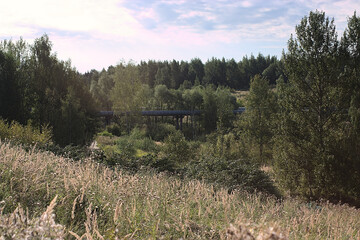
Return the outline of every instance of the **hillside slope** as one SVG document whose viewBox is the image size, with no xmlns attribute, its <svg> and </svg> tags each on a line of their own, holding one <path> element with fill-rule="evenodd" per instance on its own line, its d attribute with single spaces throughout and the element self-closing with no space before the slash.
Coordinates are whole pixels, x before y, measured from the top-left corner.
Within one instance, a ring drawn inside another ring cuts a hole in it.
<svg viewBox="0 0 360 240">
<path fill-rule="evenodd" d="M 164 175 L 146 172 L 132 175 L 120 170 L 112 170 L 97 163 L 91 159 L 77 162 L 34 150 L 27 152 L 20 147 L 0 142 L 0 210 L 0 237 L 8 231 L 5 221 L 19 204 L 29 212 L 29 218 L 39 217 L 55 197 L 57 204 L 54 208 L 55 222 L 66 227 L 65 238 L 84 235 L 89 239 L 177 239 L 181 238 L 192 239 L 239 239 L 234 235 L 243 233 L 252 235 L 264 234 L 270 236 L 275 230 L 269 227 L 275 227 L 290 239 L 360 239 L 360 210 L 344 206 L 326 204 L 305 204 L 293 199 L 286 199 L 280 203 L 274 199 L 258 194 L 250 194 L 239 192 L 229 194 L 225 191 L 215 191 L 212 187 L 197 181 L 186 181 Z M 264 237 L 260 239 L 271 239 Z"/>
</svg>

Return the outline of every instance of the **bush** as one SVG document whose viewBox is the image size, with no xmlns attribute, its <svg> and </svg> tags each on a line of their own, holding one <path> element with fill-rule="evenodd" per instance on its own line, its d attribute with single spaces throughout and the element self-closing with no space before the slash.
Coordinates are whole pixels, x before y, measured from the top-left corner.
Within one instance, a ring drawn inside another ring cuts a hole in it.
<svg viewBox="0 0 360 240">
<path fill-rule="evenodd" d="M 131 132 L 129 136 L 123 136 L 119 138 L 116 142 L 118 149 L 122 154 L 126 156 L 131 157 L 135 156 L 136 152 L 140 150 L 147 152 L 156 152 L 156 145 L 153 140 L 147 137 L 145 131 L 141 130 L 138 128 L 134 128 Z"/>
<path fill-rule="evenodd" d="M 20 144 L 29 145 L 36 145 L 40 147 L 53 144 L 51 140 L 52 136 L 51 128 L 44 126 L 41 133 L 39 129 L 35 128 L 31 125 L 31 121 L 29 121 L 27 125 L 22 125 L 15 121 L 13 121 L 8 125 L 4 120 L 0 119 L 0 139 L 6 139 L 12 142 Z"/>
<path fill-rule="evenodd" d="M 63 157 L 72 159 L 78 161 L 86 158 L 91 156 L 91 152 L 92 153 L 88 147 L 84 146 L 78 146 L 68 145 L 64 147 L 62 147 L 58 145 L 50 145 L 40 149 L 44 150 L 49 151 L 53 153 L 58 156 L 62 156 Z"/>
<path fill-rule="evenodd" d="M 97 136 L 102 136 L 111 137 L 114 135 L 106 130 L 97 134 L 99 135 Z"/>
<path fill-rule="evenodd" d="M 131 140 L 136 140 L 143 139 L 146 135 L 146 131 L 141 129 L 137 127 L 136 127 L 131 130 L 133 131 L 131 131 L 129 136 Z"/>
<path fill-rule="evenodd" d="M 157 146 L 153 140 L 147 137 L 144 138 L 140 140 L 135 141 L 135 147 L 144 151 L 149 152 L 156 152 L 157 150 Z"/>
<path fill-rule="evenodd" d="M 188 177 L 202 180 L 220 187 L 226 187 L 230 192 L 236 190 L 244 190 L 250 192 L 260 191 L 261 192 L 274 195 L 280 198 L 280 195 L 273 182 L 269 176 L 255 165 L 243 160 L 227 160 L 209 155 L 202 155 L 198 161 L 192 161 L 187 166 L 187 175 Z"/>
<path fill-rule="evenodd" d="M 185 139 L 184 135 L 179 131 L 174 132 L 176 133 L 171 134 L 165 139 L 164 144 L 161 149 L 161 153 L 164 155 L 163 157 L 167 158 L 169 161 L 175 164 L 175 166 L 182 167 L 193 157 L 192 151 L 189 144 Z"/>
<path fill-rule="evenodd" d="M 121 136 L 122 134 L 122 130 L 119 124 L 113 123 L 112 124 L 107 126 L 106 129 L 106 131 L 112 134 L 113 135 L 117 136 Z"/>
<path fill-rule="evenodd" d="M 122 154 L 129 157 L 133 157 L 135 155 L 136 151 L 135 147 L 134 146 L 132 141 L 129 141 L 129 138 L 125 137 L 122 137 L 118 139 L 117 142 L 116 147 L 117 145 L 117 149 L 119 149 Z"/>
<path fill-rule="evenodd" d="M 154 126 L 148 127 L 147 131 L 147 135 L 152 139 L 156 141 L 162 141 L 168 136 L 172 133 L 176 132 L 175 126 L 172 125 L 167 123 L 161 123 Z"/>
</svg>

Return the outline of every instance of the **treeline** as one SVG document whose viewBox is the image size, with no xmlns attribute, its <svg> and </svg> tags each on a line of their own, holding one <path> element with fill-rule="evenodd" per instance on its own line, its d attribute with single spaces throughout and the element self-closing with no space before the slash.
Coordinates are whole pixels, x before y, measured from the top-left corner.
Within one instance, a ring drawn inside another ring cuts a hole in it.
<svg viewBox="0 0 360 240">
<path fill-rule="evenodd" d="M 33 42 L 32 46 L 21 39 L 16 42 L 3 40 L 0 45 L 0 117 L 7 120 L 9 122 L 16 121 L 22 124 L 30 123 L 41 131 L 45 127 L 51 129 L 55 143 L 62 145 L 72 144 L 79 145 L 84 144 L 91 140 L 96 130 L 97 120 L 94 118 L 97 111 L 95 103 L 81 75 L 71 66 L 70 62 L 60 61 L 52 51 L 52 45 L 47 35 L 44 35 Z"/>
<path fill-rule="evenodd" d="M 217 122 L 222 121 L 224 125 L 229 125 L 230 120 L 224 120 L 224 116 L 230 119 L 234 117 L 226 112 L 238 107 L 235 98 L 231 96 L 229 89 L 248 89 L 251 78 L 257 74 L 263 74 L 273 86 L 279 77 L 283 75 L 283 65 L 277 58 L 263 55 L 245 57 L 240 61 L 211 58 L 205 64 L 199 58 L 193 58 L 190 62 L 182 61 L 143 61 L 139 64 L 122 62 L 118 64 L 100 72 L 93 70 L 84 74 L 79 74 L 71 65 L 70 61 L 60 61 L 52 51 L 52 44 L 46 34 L 30 45 L 21 39 L 16 42 L 5 40 L 1 42 L 0 51 L 0 117 L 10 122 L 16 121 L 22 124 L 30 123 L 42 131 L 43 126 L 51 127 L 54 142 L 62 146 L 70 144 L 83 145 L 90 141 L 93 135 L 97 131 L 98 121 L 95 114 L 101 110 L 130 111 L 137 111 L 141 109 L 198 109 L 206 112 L 201 121 L 202 132 L 210 132 L 216 129 Z"/>
<path fill-rule="evenodd" d="M 229 115 L 220 104 L 227 107 L 229 111 L 237 107 L 235 98 L 231 96 L 229 89 L 248 89 L 251 78 L 257 74 L 261 74 L 267 78 L 271 84 L 275 84 L 276 80 L 283 75 L 283 67 L 281 63 L 276 57 L 264 56 L 260 54 L 256 57 L 245 57 L 240 61 L 211 58 L 204 64 L 199 58 L 194 58 L 190 62 L 182 61 L 143 61 L 139 64 L 122 62 L 118 64 L 100 72 L 93 70 L 84 74 L 79 74 L 71 65 L 70 61 L 60 61 L 52 51 L 52 44 L 46 34 L 36 40 L 32 45 L 21 39 L 16 42 L 5 40 L 1 42 L 0 51 L 0 117 L 10 122 L 15 121 L 25 125 L 29 122 L 41 130 L 45 126 L 52 128 L 54 142 L 63 146 L 69 144 L 82 145 L 90 141 L 98 125 L 97 112 L 101 110 L 128 111 L 137 111 L 143 109 L 192 109 L 205 110 L 205 114 L 201 121 L 202 132 L 210 132 L 216 129 L 217 122 L 222 116 Z M 221 120 L 225 125 L 229 125 L 229 121 Z"/>
<path fill-rule="evenodd" d="M 277 80 L 280 76 L 284 76 L 282 63 L 276 57 L 266 56 L 260 54 L 255 58 L 252 54 L 249 59 L 246 55 L 241 61 L 237 62 L 233 59 L 227 60 L 214 58 L 210 59 L 204 63 L 198 58 L 194 58 L 190 62 L 173 60 L 171 61 L 158 61 L 150 60 L 146 62 L 142 60 L 139 65 L 132 62 L 126 63 L 122 62 L 115 66 L 111 66 L 106 70 L 100 72 L 93 70 L 84 74 L 86 81 L 90 87 L 90 90 L 103 110 L 111 110 L 111 101 L 109 101 L 109 94 L 115 84 L 116 78 L 122 77 L 115 74 L 120 70 L 126 72 L 136 72 L 136 77 L 139 83 L 154 88 L 159 85 L 163 85 L 170 89 L 176 89 L 183 88 L 188 89 L 194 86 L 203 86 L 212 85 L 216 87 L 221 86 L 239 90 L 241 89 L 245 90 L 249 89 L 250 79 L 257 74 L 261 74 L 269 80 L 270 84 L 275 85 Z"/>
</svg>

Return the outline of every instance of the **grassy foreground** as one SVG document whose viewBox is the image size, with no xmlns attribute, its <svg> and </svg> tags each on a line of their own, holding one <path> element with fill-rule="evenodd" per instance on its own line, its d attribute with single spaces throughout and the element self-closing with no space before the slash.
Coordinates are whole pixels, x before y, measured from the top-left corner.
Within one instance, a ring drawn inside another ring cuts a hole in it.
<svg viewBox="0 0 360 240">
<path fill-rule="evenodd" d="M 212 187 L 197 181 L 185 181 L 172 177 L 147 172 L 131 175 L 119 170 L 112 170 L 97 163 L 90 159 L 80 162 L 76 162 L 55 156 L 49 153 L 42 153 L 35 150 L 27 152 L 20 147 L 0 142 L 0 239 L 5 239 L 10 234 L 26 234 L 26 232 L 54 238 L 52 228 L 57 231 L 58 237 L 69 239 L 190 239 L 242 239 L 241 236 L 250 235 L 263 239 L 326 239 L 360 239 L 360 210 L 349 207 L 325 203 L 315 204 L 306 204 L 294 199 L 287 199 L 280 202 L 272 198 L 257 194 L 250 194 L 239 192 L 229 194 L 225 191 L 215 191 Z"/>
</svg>

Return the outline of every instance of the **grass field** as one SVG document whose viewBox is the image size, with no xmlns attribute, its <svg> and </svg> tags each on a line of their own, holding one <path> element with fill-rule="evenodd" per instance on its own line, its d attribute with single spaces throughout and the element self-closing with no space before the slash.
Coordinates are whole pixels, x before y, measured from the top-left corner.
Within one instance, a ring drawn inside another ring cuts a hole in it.
<svg viewBox="0 0 360 240">
<path fill-rule="evenodd" d="M 216 191 L 210 186 L 198 181 L 179 180 L 176 176 L 159 175 L 149 171 L 132 175 L 117 169 L 110 169 L 90 159 L 76 162 L 47 153 L 42 153 L 35 150 L 27 152 L 20 147 L 0 142 L 0 239 L 6 239 L 8 235 L 19 236 L 28 232 L 50 236 L 53 227 L 59 235 L 67 239 L 144 239 L 243 239 L 239 236 L 259 236 L 258 239 L 317 239 L 360 239 L 360 210 L 348 206 L 325 203 L 305 203 L 295 199 L 285 199 L 281 201 L 259 194 L 250 194 L 243 192 L 235 192 L 231 194 L 224 190 Z"/>
</svg>

